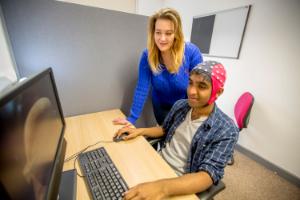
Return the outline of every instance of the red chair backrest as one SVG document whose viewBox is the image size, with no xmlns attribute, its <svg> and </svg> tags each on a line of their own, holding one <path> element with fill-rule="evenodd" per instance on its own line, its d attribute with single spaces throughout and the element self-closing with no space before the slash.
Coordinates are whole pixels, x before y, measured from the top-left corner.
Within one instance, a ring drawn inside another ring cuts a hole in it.
<svg viewBox="0 0 300 200">
<path fill-rule="evenodd" d="M 249 122 L 250 113 L 252 108 L 253 102 L 254 104 L 254 99 L 253 95 L 249 92 L 244 92 L 239 98 L 235 105 L 234 110 L 235 118 L 238 126 L 241 131 L 244 128 L 246 128 Z"/>
</svg>

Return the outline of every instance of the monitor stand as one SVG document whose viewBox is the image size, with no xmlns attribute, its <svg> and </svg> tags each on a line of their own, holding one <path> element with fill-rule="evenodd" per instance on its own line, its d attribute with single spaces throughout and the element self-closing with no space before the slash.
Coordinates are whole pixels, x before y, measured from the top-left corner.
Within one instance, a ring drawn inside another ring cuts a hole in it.
<svg viewBox="0 0 300 200">
<path fill-rule="evenodd" d="M 76 192 L 77 184 L 76 173 L 75 169 L 71 170 L 70 170 L 62 172 L 60 185 L 59 189 L 59 193 L 58 200 L 76 200 Z"/>
</svg>

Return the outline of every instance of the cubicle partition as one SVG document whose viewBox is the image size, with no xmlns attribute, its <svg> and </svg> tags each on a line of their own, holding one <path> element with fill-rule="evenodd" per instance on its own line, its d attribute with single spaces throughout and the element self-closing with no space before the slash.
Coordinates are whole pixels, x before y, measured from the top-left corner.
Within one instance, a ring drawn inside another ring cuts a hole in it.
<svg viewBox="0 0 300 200">
<path fill-rule="evenodd" d="M 71 116 L 115 108 L 119 108 L 128 115 L 137 78 L 139 58 L 146 45 L 147 16 L 138 15 L 92 7 L 49 0 L 0 0 L 8 32 L 18 69 L 21 76 L 29 76 L 47 67 L 52 67 L 65 116 Z M 150 100 L 149 98 L 142 117 L 137 126 L 149 125 L 154 123 L 154 119 Z"/>
</svg>

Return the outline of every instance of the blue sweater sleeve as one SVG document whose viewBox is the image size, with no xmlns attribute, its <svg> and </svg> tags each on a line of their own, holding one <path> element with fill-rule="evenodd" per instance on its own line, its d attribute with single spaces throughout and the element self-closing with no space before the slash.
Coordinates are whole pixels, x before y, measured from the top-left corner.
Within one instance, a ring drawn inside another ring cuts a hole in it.
<svg viewBox="0 0 300 200">
<path fill-rule="evenodd" d="M 135 124 L 136 121 L 139 117 L 142 111 L 149 92 L 150 87 L 151 83 L 151 75 L 152 73 L 149 67 L 147 50 L 144 50 L 141 57 L 139 64 L 139 72 L 138 79 L 134 94 L 133 102 L 130 110 L 130 114 L 127 118 L 127 120 L 133 124 Z"/>
</svg>

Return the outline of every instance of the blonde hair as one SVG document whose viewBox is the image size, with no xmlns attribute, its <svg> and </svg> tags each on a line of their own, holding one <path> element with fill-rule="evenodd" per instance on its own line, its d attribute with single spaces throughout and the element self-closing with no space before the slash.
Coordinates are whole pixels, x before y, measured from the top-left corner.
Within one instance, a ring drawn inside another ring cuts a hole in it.
<svg viewBox="0 0 300 200">
<path fill-rule="evenodd" d="M 183 35 L 181 19 L 179 14 L 176 10 L 169 8 L 165 8 L 160 10 L 156 13 L 150 17 L 148 27 L 148 36 L 147 40 L 148 56 L 148 61 L 151 69 L 153 73 L 157 73 L 161 70 L 159 66 L 160 56 L 160 52 L 156 44 L 155 43 L 154 36 L 155 28 L 155 24 L 158 19 L 166 19 L 171 21 L 174 25 L 174 33 L 175 37 L 171 49 L 171 54 L 173 62 L 171 67 L 167 69 L 171 73 L 177 73 L 183 61 L 184 57 L 184 37 Z"/>
</svg>

